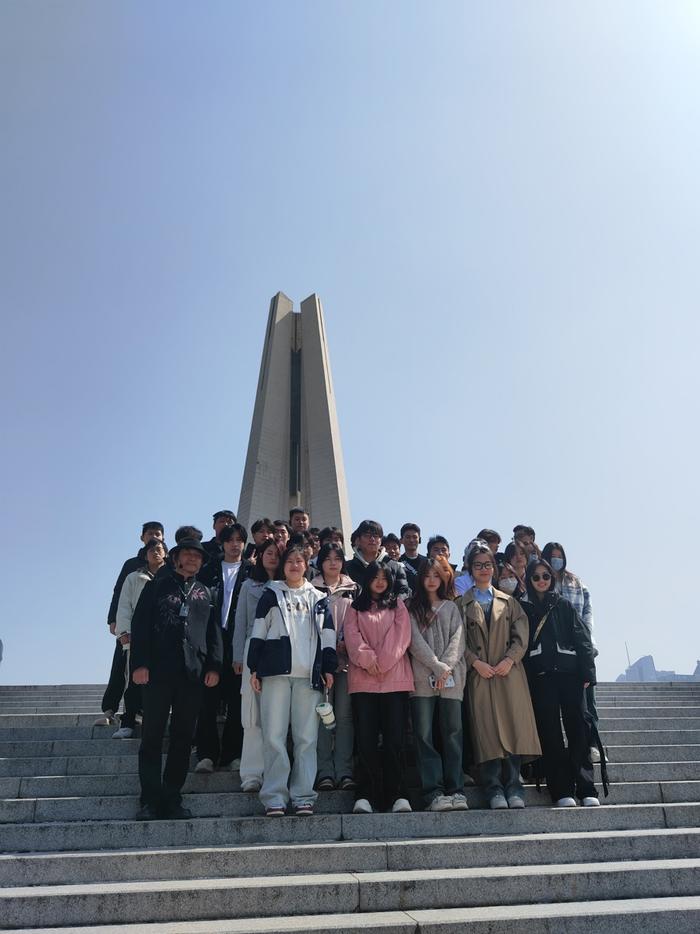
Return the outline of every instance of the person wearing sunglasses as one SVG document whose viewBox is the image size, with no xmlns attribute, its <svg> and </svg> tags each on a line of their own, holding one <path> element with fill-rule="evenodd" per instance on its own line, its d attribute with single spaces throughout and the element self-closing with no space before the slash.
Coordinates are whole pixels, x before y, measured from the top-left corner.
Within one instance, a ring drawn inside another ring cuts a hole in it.
<svg viewBox="0 0 700 934">
<path fill-rule="evenodd" d="M 528 619 L 518 601 L 493 587 L 492 580 L 496 570 L 496 559 L 488 545 L 477 542 L 467 556 L 467 569 L 475 584 L 455 602 L 465 625 L 468 699 L 474 762 L 478 767 L 485 796 L 491 809 L 524 808 L 524 796 L 519 774 L 521 762 L 540 758 L 541 752 L 526 674 L 521 663 L 527 649 L 528 639 Z"/>
<path fill-rule="evenodd" d="M 545 559 L 530 561 L 526 571 L 527 602 L 523 599 L 522 605 L 528 617 L 530 630 L 529 646 L 525 662 L 542 750 L 548 791 L 557 807 L 576 807 L 576 796 L 586 808 L 600 805 L 593 779 L 593 772 L 584 717 L 584 689 L 595 682 L 594 652 L 589 633 L 571 603 L 556 592 L 554 570 Z M 564 746 L 560 718 L 564 725 L 568 749 Z"/>
</svg>

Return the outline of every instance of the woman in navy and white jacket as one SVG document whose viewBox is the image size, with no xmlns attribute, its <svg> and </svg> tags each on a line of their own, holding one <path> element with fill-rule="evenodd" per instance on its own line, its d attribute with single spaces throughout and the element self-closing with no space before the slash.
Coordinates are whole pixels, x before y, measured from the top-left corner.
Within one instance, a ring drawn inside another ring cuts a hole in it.
<svg viewBox="0 0 700 934">
<path fill-rule="evenodd" d="M 290 799 L 297 815 L 311 815 L 317 795 L 313 787 L 317 769 L 316 753 L 318 719 L 315 708 L 322 699 L 321 690 L 331 688 L 337 664 L 335 627 L 327 599 L 305 579 L 308 563 L 301 547 L 293 545 L 287 548 L 280 560 L 279 579 L 266 585 L 259 602 L 247 657 L 253 690 L 260 693 L 265 778 L 259 795 L 268 816 L 282 816 Z M 291 770 L 286 744 L 290 722 L 294 749 L 294 763 Z"/>
</svg>

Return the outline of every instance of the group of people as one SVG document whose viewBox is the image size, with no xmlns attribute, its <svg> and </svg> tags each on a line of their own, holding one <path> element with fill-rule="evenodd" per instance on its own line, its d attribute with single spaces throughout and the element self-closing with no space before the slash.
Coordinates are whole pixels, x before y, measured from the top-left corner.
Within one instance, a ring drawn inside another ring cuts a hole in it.
<svg viewBox="0 0 700 934">
<path fill-rule="evenodd" d="M 563 545 L 552 541 L 539 550 L 532 527 L 518 525 L 503 552 L 499 533 L 483 528 L 465 547 L 461 569 L 452 564 L 448 539 L 434 534 L 421 555 L 421 529 L 413 522 L 386 536 L 380 523 L 365 519 L 352 534 L 348 558 L 341 529 L 312 527 L 305 509 L 295 508 L 287 520 L 260 519 L 251 525 L 252 542 L 231 509 L 216 512 L 209 542 L 195 526 L 180 526 L 168 552 L 161 522 L 144 523 L 139 554 L 125 562 L 114 589 L 107 621 L 117 640 L 100 723 L 113 724 L 123 693 L 125 709 L 114 738 L 132 738 L 138 716 L 142 718 L 139 770 L 141 785 L 140 819 L 190 817 L 181 796 L 194 743 L 199 774 L 226 767 L 240 772 L 241 790 L 258 794 L 268 817 L 312 814 L 319 790 L 354 790 L 354 813 L 411 811 L 403 745 L 410 724 L 423 808 L 432 811 L 467 810 L 464 782 L 480 784 L 490 809 L 524 808 L 523 773 L 531 762 L 557 807 L 599 806 L 592 762 L 605 761 L 597 730 L 594 624 L 588 590 L 569 569 Z M 162 744 L 170 717 L 168 754 L 162 769 Z"/>
</svg>

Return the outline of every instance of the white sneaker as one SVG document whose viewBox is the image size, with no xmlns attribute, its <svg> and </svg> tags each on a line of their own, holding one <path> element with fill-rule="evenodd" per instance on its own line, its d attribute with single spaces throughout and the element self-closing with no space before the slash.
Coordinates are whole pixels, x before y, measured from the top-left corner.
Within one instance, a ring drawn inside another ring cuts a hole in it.
<svg viewBox="0 0 700 934">
<path fill-rule="evenodd" d="M 504 810 L 508 809 L 508 804 L 506 798 L 501 794 L 496 794 L 490 799 L 489 804 L 490 809 L 495 810 Z"/>
<path fill-rule="evenodd" d="M 121 727 L 112 734 L 112 738 L 121 739 L 126 739 L 134 737 L 134 729 L 127 727 Z"/>
<path fill-rule="evenodd" d="M 241 760 L 240 758 L 236 758 L 231 762 L 230 769 L 232 771 L 240 771 Z"/>
<path fill-rule="evenodd" d="M 598 798 L 594 796 L 590 796 L 582 798 L 582 807 L 600 807 L 600 802 Z"/>
<path fill-rule="evenodd" d="M 559 799 L 556 803 L 555 806 L 559 808 L 567 808 L 576 807 L 576 803 L 575 798 L 567 796 Z"/>
<path fill-rule="evenodd" d="M 408 800 L 404 798 L 399 798 L 394 801 L 392 808 L 392 813 L 405 813 L 412 812 L 411 806 Z"/>
<path fill-rule="evenodd" d="M 452 797 L 444 795 L 437 795 L 430 803 L 426 810 L 433 812 L 438 812 L 451 811 L 453 807 Z M 393 809 L 396 810 L 396 805 L 397 801 Z"/>
<path fill-rule="evenodd" d="M 254 779 L 250 779 L 241 784 L 241 790 L 244 792 L 252 792 L 256 793 L 260 791 L 262 784 L 260 781 Z"/>
<path fill-rule="evenodd" d="M 452 810 L 468 810 L 468 805 L 467 800 L 465 795 L 461 793 L 455 793 L 452 797 Z"/>
<path fill-rule="evenodd" d="M 115 725 L 114 711 L 108 710 L 103 713 L 102 716 L 98 717 L 94 722 L 93 726 L 108 726 Z"/>
<path fill-rule="evenodd" d="M 596 747 L 590 747 L 589 751 L 590 757 L 592 763 L 599 763 L 601 760 L 600 750 Z"/>
<path fill-rule="evenodd" d="M 353 814 L 369 814 L 373 813 L 373 809 L 369 801 L 365 798 L 356 800 L 353 809 Z"/>
<path fill-rule="evenodd" d="M 195 773 L 213 773 L 214 769 L 214 764 L 212 760 L 208 758 L 205 758 L 196 763 L 194 770 Z"/>
</svg>

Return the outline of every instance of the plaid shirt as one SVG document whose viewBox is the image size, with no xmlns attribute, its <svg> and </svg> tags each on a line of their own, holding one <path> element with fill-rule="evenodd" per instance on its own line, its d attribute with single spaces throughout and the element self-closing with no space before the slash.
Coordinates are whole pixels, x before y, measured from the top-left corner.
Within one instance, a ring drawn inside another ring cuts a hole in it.
<svg viewBox="0 0 700 934">
<path fill-rule="evenodd" d="M 571 603 L 588 631 L 595 646 L 593 634 L 594 623 L 589 591 L 579 578 L 565 570 L 561 583 L 557 583 L 556 589 Z"/>
</svg>

